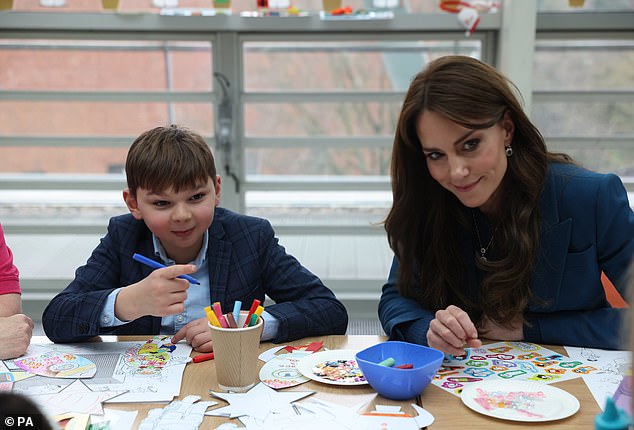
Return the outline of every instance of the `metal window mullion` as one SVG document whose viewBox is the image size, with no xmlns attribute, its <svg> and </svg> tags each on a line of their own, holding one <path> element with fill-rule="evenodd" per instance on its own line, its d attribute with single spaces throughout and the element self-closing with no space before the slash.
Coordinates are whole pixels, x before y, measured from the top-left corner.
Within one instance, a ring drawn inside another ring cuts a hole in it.
<svg viewBox="0 0 634 430">
<path fill-rule="evenodd" d="M 313 148 L 391 148 L 393 141 L 393 136 L 384 136 L 342 137 L 341 136 L 303 137 L 296 136 L 290 137 L 272 137 L 245 137 L 243 141 L 245 148 L 304 148 L 308 147 Z"/>
<path fill-rule="evenodd" d="M 336 102 L 348 102 L 352 103 L 365 102 L 402 102 L 405 93 L 401 91 L 383 92 L 361 91 L 336 91 L 308 92 L 277 92 L 273 93 L 253 92 L 248 92 L 243 95 L 243 99 L 245 103 L 313 103 Z"/>
<path fill-rule="evenodd" d="M 538 90 L 533 92 L 534 101 L 542 103 L 550 103 L 557 102 L 568 103 L 609 102 L 613 103 L 622 102 L 630 102 L 634 101 L 634 90 L 599 90 L 577 91 L 562 91 Z"/>
<path fill-rule="evenodd" d="M 353 181 L 342 180 L 335 178 L 331 178 L 328 180 L 319 181 L 313 180 L 314 181 L 306 180 L 296 181 L 292 175 L 279 181 L 269 180 L 263 180 L 255 181 L 247 179 L 244 185 L 245 191 L 348 191 L 387 191 L 391 190 L 390 180 L 387 177 L 381 180 L 369 180 L 357 179 Z"/>
<path fill-rule="evenodd" d="M 23 147 L 88 147 L 111 148 L 128 148 L 137 136 L 122 137 L 94 136 L 48 136 L 0 135 L 0 147 L 22 146 Z M 203 136 L 207 142 L 213 142 L 213 137 L 209 136 Z"/>
<path fill-rule="evenodd" d="M 593 137 L 581 136 L 573 137 L 569 136 L 557 137 L 552 136 L 550 137 L 546 136 L 545 139 L 549 146 L 556 147 L 560 149 L 618 149 L 631 150 L 633 146 L 632 142 L 634 142 L 634 135 L 630 135 L 628 136 L 621 136 L 617 137 L 613 136 L 601 136 Z"/>
<path fill-rule="evenodd" d="M 99 91 L 33 91 L 29 90 L 17 91 L 13 90 L 11 91 L 0 91 L 0 100 L 29 101 L 41 102 L 46 101 L 83 102 L 155 102 L 185 102 L 210 103 L 214 100 L 215 96 L 213 92 L 184 92 L 176 91 L 172 92 L 160 91 L 111 91 L 107 92 Z"/>
<path fill-rule="evenodd" d="M 54 31 L 63 32 L 73 31 L 82 32 L 88 35 L 92 32 L 107 32 L 112 33 L 131 32 L 131 28 L 140 35 L 150 32 L 160 32 L 168 35 L 177 34 L 181 32 L 200 33 L 231 31 L 238 32 L 278 33 L 282 31 L 289 33 L 300 33 L 402 31 L 416 32 L 423 31 L 447 31 L 464 35 L 464 29 L 454 14 L 442 13 L 398 14 L 392 19 L 324 21 L 316 14 L 310 16 L 294 18 L 288 17 L 246 18 L 238 15 L 198 16 L 164 16 L 146 13 L 131 16 L 127 14 L 87 13 L 64 13 L 24 12 L 14 11 L 9 18 L 0 23 L 0 29 L 18 34 L 22 32 Z M 499 13 L 493 14 L 481 14 L 478 30 L 494 30 L 500 28 L 501 18 Z"/>
<path fill-rule="evenodd" d="M 0 189 L 18 189 L 23 190 L 27 189 L 46 190 L 121 190 L 125 185 L 125 180 L 124 176 L 120 174 L 100 175 L 81 175 L 59 174 L 0 174 Z"/>
<path fill-rule="evenodd" d="M 606 36 L 613 32 L 620 31 L 632 31 L 632 22 L 634 22 L 634 12 L 599 12 L 583 13 L 553 12 L 538 12 L 536 24 L 537 33 L 543 33 L 557 31 L 569 33 L 593 31 Z"/>
</svg>

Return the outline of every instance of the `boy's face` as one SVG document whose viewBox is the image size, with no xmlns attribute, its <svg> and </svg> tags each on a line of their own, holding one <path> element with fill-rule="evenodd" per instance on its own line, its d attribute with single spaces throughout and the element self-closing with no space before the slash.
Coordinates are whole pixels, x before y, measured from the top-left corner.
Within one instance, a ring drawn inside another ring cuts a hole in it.
<svg viewBox="0 0 634 430">
<path fill-rule="evenodd" d="M 202 245 L 203 235 L 213 221 L 215 207 L 219 204 L 220 192 L 220 178 L 216 177 L 214 182 L 210 177 L 207 183 L 194 188 L 182 189 L 177 193 L 170 189 L 160 192 L 154 192 L 139 187 L 134 198 L 127 188 L 123 193 L 125 202 L 133 216 L 139 220 L 143 220 L 151 231 L 158 237 L 168 256 L 179 264 L 186 264 L 196 258 Z"/>
</svg>

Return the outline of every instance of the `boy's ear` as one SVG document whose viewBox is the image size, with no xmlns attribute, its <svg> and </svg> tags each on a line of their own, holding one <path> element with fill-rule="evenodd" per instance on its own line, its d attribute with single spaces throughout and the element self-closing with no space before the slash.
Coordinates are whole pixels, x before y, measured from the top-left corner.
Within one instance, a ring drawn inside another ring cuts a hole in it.
<svg viewBox="0 0 634 430">
<path fill-rule="evenodd" d="M 130 212 L 134 217 L 135 219 L 140 220 L 142 219 L 142 215 L 138 208 L 138 203 L 136 197 L 134 197 L 127 187 L 126 189 L 123 190 L 123 197 L 124 201 Z"/>
<path fill-rule="evenodd" d="M 215 201 L 215 206 L 218 206 L 220 202 L 221 190 L 221 179 L 219 175 L 217 175 L 214 184 L 216 198 Z"/>
</svg>

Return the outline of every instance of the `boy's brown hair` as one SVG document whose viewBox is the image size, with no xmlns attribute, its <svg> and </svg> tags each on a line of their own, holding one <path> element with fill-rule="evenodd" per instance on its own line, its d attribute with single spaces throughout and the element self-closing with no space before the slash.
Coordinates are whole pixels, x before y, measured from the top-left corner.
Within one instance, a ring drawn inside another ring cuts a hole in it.
<svg viewBox="0 0 634 430">
<path fill-rule="evenodd" d="M 214 158 L 208 145 L 200 135 L 187 128 L 175 124 L 168 127 L 158 127 L 148 130 L 137 137 L 130 148 L 126 160 L 125 168 L 129 192 L 135 197 L 138 187 L 155 192 L 162 192 L 171 188 L 175 193 L 185 188 L 193 188 L 207 183 L 210 177 L 215 185 L 216 174 Z"/>
</svg>

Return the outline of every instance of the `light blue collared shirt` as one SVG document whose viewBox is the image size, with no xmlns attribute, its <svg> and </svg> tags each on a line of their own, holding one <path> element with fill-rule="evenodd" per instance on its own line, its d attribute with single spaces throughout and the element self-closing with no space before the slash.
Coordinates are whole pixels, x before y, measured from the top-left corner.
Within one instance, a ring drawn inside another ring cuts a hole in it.
<svg viewBox="0 0 634 430">
<path fill-rule="evenodd" d="M 189 263 L 196 265 L 197 271 L 191 275 L 199 281 L 201 285 L 190 285 L 185 302 L 184 311 L 178 314 L 161 317 L 161 334 L 173 335 L 189 322 L 201 318 L 207 318 L 203 308 L 211 303 L 209 280 L 209 265 L 207 259 L 207 253 L 209 237 L 207 230 L 203 237 L 203 242 L 200 250 L 195 260 Z M 121 289 L 117 287 L 108 297 L 101 314 L 100 319 L 101 327 L 115 327 L 127 323 L 116 318 L 114 310 L 116 298 Z M 275 317 L 264 311 L 261 316 L 265 322 L 261 340 L 265 341 L 274 338 L 278 330 L 279 322 Z M 153 242 L 155 254 L 161 259 L 166 266 L 174 265 L 175 261 L 168 257 L 159 239 L 153 234 Z"/>
</svg>

